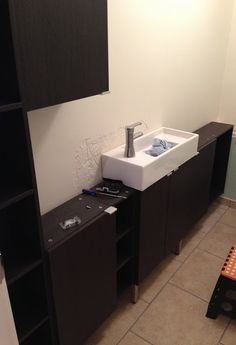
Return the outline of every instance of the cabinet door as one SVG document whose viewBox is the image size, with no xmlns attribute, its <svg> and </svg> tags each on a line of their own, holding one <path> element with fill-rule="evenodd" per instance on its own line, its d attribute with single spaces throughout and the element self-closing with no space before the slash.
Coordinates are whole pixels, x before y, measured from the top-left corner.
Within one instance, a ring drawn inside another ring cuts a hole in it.
<svg viewBox="0 0 236 345">
<path fill-rule="evenodd" d="M 163 258 L 165 254 L 165 233 L 167 209 L 169 178 L 165 177 L 144 191 L 140 193 L 140 222 L 138 246 L 139 257 L 138 268 L 138 283 L 140 283 L 151 271 Z"/>
<path fill-rule="evenodd" d="M 49 263 L 51 274 L 52 291 L 59 341 L 59 345 L 82 345 L 87 337 L 93 332 L 115 307 L 116 299 L 116 259 L 115 236 L 115 215 L 104 214 L 90 225 L 80 232 L 57 247 L 49 252 Z"/>
<path fill-rule="evenodd" d="M 18 69 L 25 105 L 28 110 L 44 107 L 93 95 L 98 94 L 108 89 L 108 54 L 107 31 L 107 0 L 19 0 L 9 0 L 12 17 L 13 29 Z"/>
<path fill-rule="evenodd" d="M 167 234 L 166 240 L 167 252 L 175 251 L 175 248 L 191 228 L 200 218 L 204 214 L 208 207 L 210 191 L 210 185 L 212 174 L 214 160 L 215 146 L 216 142 L 215 141 L 201 149 L 199 154 L 178 168 L 180 169 L 173 173 L 170 180 L 169 206 L 168 209 Z"/>
</svg>

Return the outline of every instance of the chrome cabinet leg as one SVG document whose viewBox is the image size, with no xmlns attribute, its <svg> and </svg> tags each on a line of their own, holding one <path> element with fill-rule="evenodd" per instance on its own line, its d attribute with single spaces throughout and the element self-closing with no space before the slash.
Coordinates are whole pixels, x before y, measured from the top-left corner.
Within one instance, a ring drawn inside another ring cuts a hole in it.
<svg viewBox="0 0 236 345">
<path fill-rule="evenodd" d="M 175 255 L 179 255 L 181 252 L 183 244 L 183 242 L 181 239 L 175 249 L 174 253 Z"/>
<path fill-rule="evenodd" d="M 137 303 L 139 295 L 139 286 L 137 285 L 133 285 L 132 292 L 132 303 L 135 303 L 133 304 Z"/>
</svg>

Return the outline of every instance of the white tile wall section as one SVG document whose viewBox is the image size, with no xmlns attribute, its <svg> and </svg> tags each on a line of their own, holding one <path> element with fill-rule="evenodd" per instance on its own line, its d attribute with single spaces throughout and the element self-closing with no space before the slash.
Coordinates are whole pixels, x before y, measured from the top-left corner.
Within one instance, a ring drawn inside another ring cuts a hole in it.
<svg viewBox="0 0 236 345">
<path fill-rule="evenodd" d="M 120 129 L 115 132 L 111 132 L 106 135 L 101 136 L 96 138 L 87 138 L 82 141 L 81 142 L 75 152 L 74 162 L 73 179 L 73 183 L 76 191 L 80 192 L 82 188 L 89 188 L 93 185 L 101 181 L 102 176 L 101 161 L 101 154 L 106 151 L 110 148 L 111 143 L 115 146 L 117 146 L 124 141 L 124 129 Z"/>
<path fill-rule="evenodd" d="M 73 183 L 76 191 L 79 193 L 81 192 L 82 188 L 89 188 L 95 184 L 101 182 L 102 177 L 101 154 L 107 151 L 112 147 L 116 147 L 120 145 L 125 143 L 125 128 L 123 127 L 104 135 L 92 138 L 87 138 L 82 141 L 79 145 L 75 153 L 74 161 L 73 178 Z M 144 132 L 148 131 L 148 127 L 146 123 L 142 120 L 139 121 L 142 122 L 142 131 Z"/>
</svg>

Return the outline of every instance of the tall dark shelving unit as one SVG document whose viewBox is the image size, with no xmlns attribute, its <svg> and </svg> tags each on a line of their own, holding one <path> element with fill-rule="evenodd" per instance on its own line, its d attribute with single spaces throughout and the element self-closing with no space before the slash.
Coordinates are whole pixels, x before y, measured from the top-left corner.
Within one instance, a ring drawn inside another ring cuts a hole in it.
<svg viewBox="0 0 236 345">
<path fill-rule="evenodd" d="M 37 191 L 27 116 L 20 96 L 12 38 L 10 18 L 7 0 L 0 0 L 0 45 L 1 49 L 0 60 L 0 157 L 1 161 L 0 180 L 0 250 L 2 254 L 9 294 L 19 342 L 20 345 L 35 345 L 39 344 L 50 345 L 51 341 L 49 321 L 42 254 L 42 244 L 39 221 L 40 217 Z"/>
</svg>

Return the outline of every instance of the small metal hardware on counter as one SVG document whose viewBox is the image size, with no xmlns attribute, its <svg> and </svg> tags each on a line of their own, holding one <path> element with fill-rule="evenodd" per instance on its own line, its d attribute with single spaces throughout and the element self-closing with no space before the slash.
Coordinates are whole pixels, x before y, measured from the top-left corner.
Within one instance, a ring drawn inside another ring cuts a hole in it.
<svg viewBox="0 0 236 345">
<path fill-rule="evenodd" d="M 116 212 L 117 212 L 117 208 L 116 208 L 112 206 L 109 207 L 103 211 L 111 215 L 112 214 Z"/>
<path fill-rule="evenodd" d="M 73 217 L 75 218 L 68 219 L 59 223 L 59 224 L 63 230 L 66 230 L 80 224 L 81 223 L 81 219 L 77 216 Z"/>
</svg>

